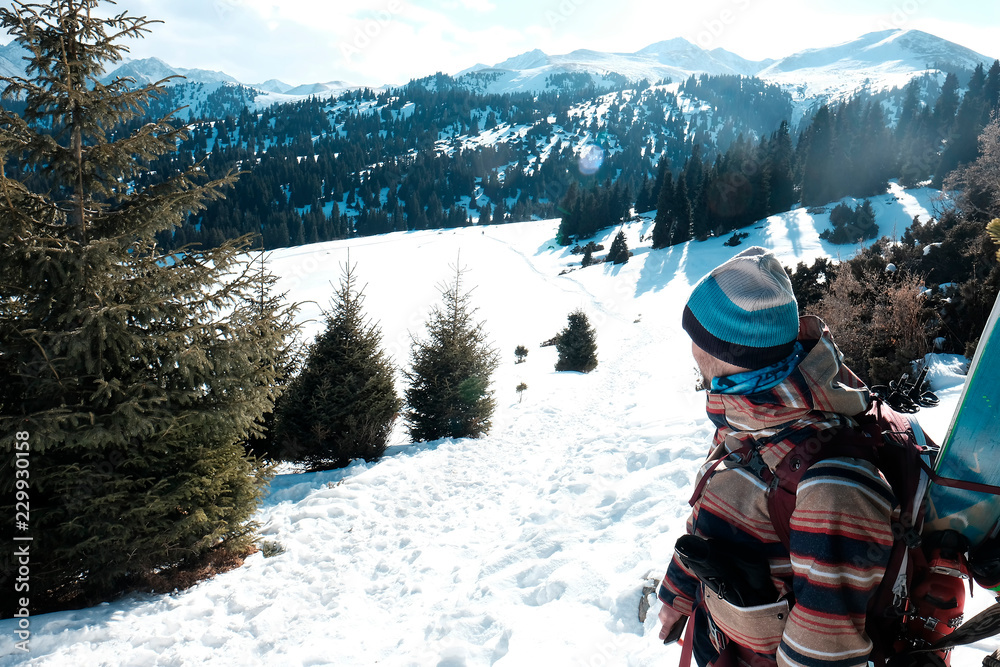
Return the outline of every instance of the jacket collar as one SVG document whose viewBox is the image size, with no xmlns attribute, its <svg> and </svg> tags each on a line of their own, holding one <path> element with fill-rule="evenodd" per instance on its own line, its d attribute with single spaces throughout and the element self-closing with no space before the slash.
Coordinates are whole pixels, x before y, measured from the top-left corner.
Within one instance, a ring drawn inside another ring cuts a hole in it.
<svg viewBox="0 0 1000 667">
<path fill-rule="evenodd" d="M 843 362 L 843 356 L 834 343 L 828 327 L 816 316 L 801 317 L 798 340 L 806 350 L 805 357 L 783 382 L 768 390 L 746 395 L 707 394 L 707 412 L 717 428 L 715 445 L 726 443 L 726 450 L 749 436 L 756 440 L 773 438 L 783 432 L 792 432 L 811 427 L 818 429 L 857 424 L 852 418 L 865 412 L 870 404 L 870 395 L 866 386 Z"/>
</svg>

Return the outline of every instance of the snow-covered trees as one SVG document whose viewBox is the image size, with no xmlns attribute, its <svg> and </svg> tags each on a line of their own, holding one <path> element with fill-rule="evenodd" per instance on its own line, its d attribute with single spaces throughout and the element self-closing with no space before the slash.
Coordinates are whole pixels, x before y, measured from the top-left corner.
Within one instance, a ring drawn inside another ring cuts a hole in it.
<svg viewBox="0 0 1000 667">
<path fill-rule="evenodd" d="M 568 324 L 558 336 L 556 340 L 556 346 L 558 353 L 558 359 L 555 367 L 555 371 L 568 371 L 589 372 L 598 366 L 597 354 L 596 335 L 590 325 L 586 314 L 581 310 L 576 310 L 568 315 Z"/>
<path fill-rule="evenodd" d="M 0 159 L 7 166 L 0 178 L 0 373 L 0 447 L 0 504 L 4 533 L 12 534 L 15 512 L 12 450 L 15 432 L 30 433 L 31 604 L 34 611 L 91 603 L 142 585 L 175 569 L 205 563 L 212 553 L 243 554 L 253 538 L 252 516 L 269 472 L 241 446 L 276 399 L 279 370 L 287 360 L 292 310 L 268 294 L 273 278 L 256 276 L 239 259 L 247 244 L 231 240 L 210 251 L 163 254 L 155 236 L 177 228 L 188 213 L 202 209 L 236 179 L 230 174 L 210 182 L 198 166 L 144 189 L 142 160 L 171 152 L 184 136 L 166 117 L 148 124 L 134 123 L 163 85 L 133 88 L 123 79 L 102 85 L 97 78 L 127 51 L 118 41 L 148 33 L 151 21 L 110 10 L 97 0 L 39 4 L 19 2 L 0 10 L 0 25 L 30 52 L 27 78 L 4 78 L 6 95 L 24 100 L 22 116 L 0 110 Z M 3 590 L 13 590 L 9 571 L 0 574 Z"/>
<path fill-rule="evenodd" d="M 496 402 L 490 388 L 491 378 L 499 363 L 498 355 L 488 341 L 482 322 L 474 322 L 475 311 L 470 302 L 471 292 L 462 291 L 463 270 L 457 267 L 455 277 L 451 284 L 442 287 L 443 308 L 434 307 L 427 322 L 427 336 L 426 340 L 414 339 L 411 350 L 411 369 L 404 373 L 410 385 L 406 392 L 407 408 L 405 414 L 411 436 L 416 442 L 447 438 L 478 437 L 488 432 Z"/>
<path fill-rule="evenodd" d="M 281 459 L 308 463 L 314 469 L 344 467 L 357 458 L 372 461 L 379 459 L 385 450 L 401 405 L 395 390 L 392 365 L 381 348 L 381 333 L 377 325 L 367 320 L 362 310 L 363 292 L 357 289 L 353 268 L 346 265 L 340 285 L 334 296 L 331 310 L 326 315 L 326 328 L 311 345 L 303 370 L 291 383 L 279 405 L 276 438 L 282 446 Z"/>
</svg>

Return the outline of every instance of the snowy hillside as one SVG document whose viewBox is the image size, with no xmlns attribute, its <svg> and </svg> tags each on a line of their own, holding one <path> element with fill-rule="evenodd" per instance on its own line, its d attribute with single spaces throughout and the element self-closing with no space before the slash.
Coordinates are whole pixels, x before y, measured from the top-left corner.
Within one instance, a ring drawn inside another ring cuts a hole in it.
<svg viewBox="0 0 1000 667">
<path fill-rule="evenodd" d="M 137 595 L 95 608 L 33 617 L 30 660 L 13 652 L 13 621 L 0 621 L 0 665 L 283 665 L 394 666 L 673 665 L 679 650 L 656 641 L 655 606 L 643 626 L 636 616 L 645 576 L 661 576 L 686 515 L 692 480 L 712 431 L 697 393 L 688 339 L 679 326 L 681 310 L 692 285 L 707 271 L 736 252 L 717 239 L 652 252 L 639 238 L 650 234 L 650 220 L 625 225 L 634 256 L 626 265 L 579 268 L 579 257 L 553 243 L 558 221 L 394 234 L 280 250 L 268 259 L 292 299 L 306 302 L 302 312 L 308 336 L 318 332 L 320 307 L 326 304 L 349 252 L 367 296 L 366 311 L 381 323 L 386 347 L 399 364 L 406 364 L 411 333 L 420 336 L 429 307 L 440 299 L 434 285 L 450 279 L 455 261 L 468 267 L 474 302 L 504 361 L 495 378 L 498 411 L 488 438 L 409 445 L 401 428 L 383 461 L 330 472 L 279 476 L 258 515 L 264 537 L 284 545 L 285 553 L 266 559 L 258 552 L 242 568 L 169 596 Z M 819 240 L 829 216 L 797 210 L 762 221 L 743 244 L 772 247 L 786 265 L 853 251 Z M 600 365 L 590 374 L 554 373 L 555 349 L 538 345 L 564 327 L 567 312 L 583 307 L 597 331 Z M 931 216 L 935 192 L 894 188 L 891 194 L 873 199 L 882 231 L 900 233 L 913 215 Z M 961 387 L 955 358 L 940 358 L 933 369 L 944 405 L 919 415 L 932 434 L 940 440 Z M 953 665 L 979 664 L 985 647 L 960 650 Z M 521 343 L 530 349 L 526 364 L 515 364 L 513 350 Z M 520 402 L 514 388 L 520 381 L 529 385 Z M 982 608 L 990 599 L 981 593 L 971 607 Z M 616 230 L 607 230 L 599 240 L 607 245 Z"/>
</svg>

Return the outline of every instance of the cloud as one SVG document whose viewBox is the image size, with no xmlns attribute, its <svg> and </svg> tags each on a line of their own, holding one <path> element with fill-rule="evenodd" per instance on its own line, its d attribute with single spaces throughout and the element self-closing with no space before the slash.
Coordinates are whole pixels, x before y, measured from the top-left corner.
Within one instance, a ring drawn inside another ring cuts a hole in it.
<svg viewBox="0 0 1000 667">
<path fill-rule="evenodd" d="M 133 58 L 156 56 L 176 66 L 222 70 L 249 83 L 275 78 L 294 84 L 338 79 L 368 85 L 403 82 L 439 71 L 456 72 L 478 62 L 492 64 L 536 48 L 555 55 L 582 48 L 631 53 L 655 42 L 681 36 L 708 48 L 722 47 L 751 59 L 786 56 L 800 49 L 854 39 L 894 14 L 871 0 L 817 0 L 806 3 L 783 0 L 702 0 L 697 3 L 654 3 L 623 0 L 615 5 L 597 0 L 506 0 L 502 6 L 492 0 L 164 0 L 126 0 L 118 8 L 165 21 L 147 39 L 130 42 Z M 907 27 L 921 28 L 992 56 L 1000 11 L 980 12 L 975 19 L 924 0 L 912 0 L 920 10 L 907 17 Z"/>
<path fill-rule="evenodd" d="M 496 9 L 496 5 L 488 0 L 461 0 L 463 6 L 469 9 L 481 12 L 489 12 Z"/>
</svg>

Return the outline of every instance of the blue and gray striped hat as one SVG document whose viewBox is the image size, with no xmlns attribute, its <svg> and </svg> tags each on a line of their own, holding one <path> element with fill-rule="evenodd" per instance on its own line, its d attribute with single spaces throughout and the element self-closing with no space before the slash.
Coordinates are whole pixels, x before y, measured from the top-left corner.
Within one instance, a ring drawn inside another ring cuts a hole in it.
<svg viewBox="0 0 1000 667">
<path fill-rule="evenodd" d="M 713 357 L 744 368 L 757 369 L 779 362 L 791 353 L 799 330 L 798 307 L 789 278 L 774 254 L 762 247 L 751 247 L 713 270 L 696 285 L 683 313 L 682 326 L 695 343 Z"/>
</svg>

